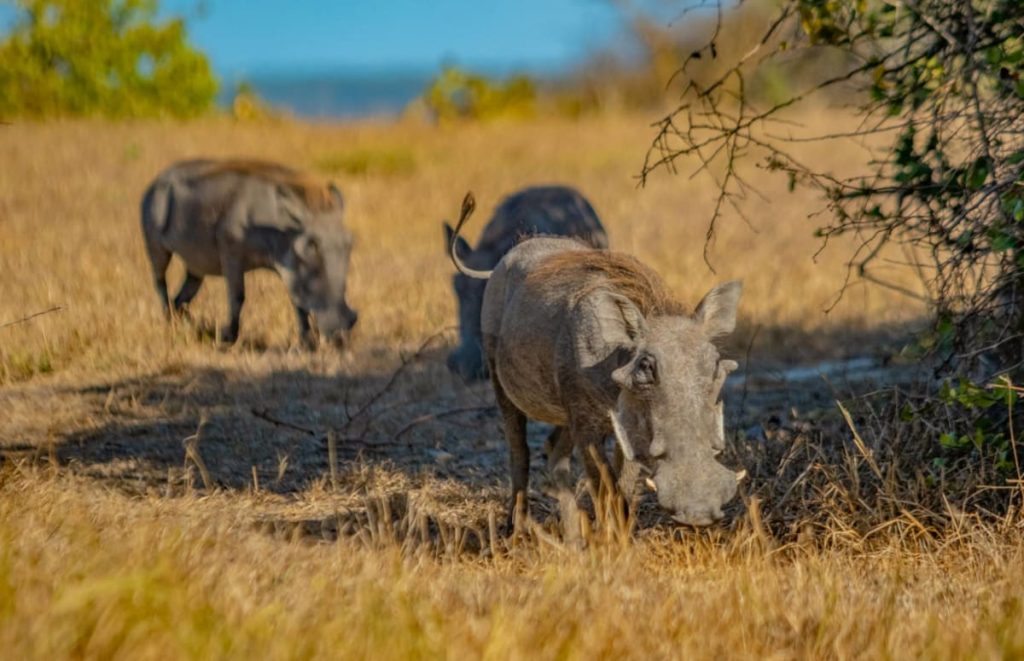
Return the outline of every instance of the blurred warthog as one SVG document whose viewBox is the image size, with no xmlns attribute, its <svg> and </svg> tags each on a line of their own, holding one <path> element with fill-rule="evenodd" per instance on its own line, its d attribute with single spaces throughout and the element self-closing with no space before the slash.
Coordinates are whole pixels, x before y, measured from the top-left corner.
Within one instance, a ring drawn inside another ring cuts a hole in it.
<svg viewBox="0 0 1024 661">
<path fill-rule="evenodd" d="M 358 316 L 346 303 L 346 283 L 353 240 L 343 224 L 343 197 L 333 184 L 325 185 L 287 167 L 269 162 L 234 160 L 193 160 L 176 163 L 157 176 L 143 196 L 141 212 L 143 233 L 160 301 L 169 315 L 183 310 L 197 293 L 206 275 L 223 275 L 227 283 L 229 321 L 220 331 L 220 340 L 230 343 L 237 339 L 241 311 L 244 301 L 244 272 L 261 267 L 277 270 L 286 284 L 296 312 L 302 342 L 312 348 L 316 340 L 309 320 L 312 312 L 321 337 L 342 345 Z M 173 253 L 179 255 L 185 263 L 187 276 L 173 301 L 169 301 L 165 273 Z"/>
<path fill-rule="evenodd" d="M 574 447 L 579 449 L 593 493 L 597 493 L 603 468 L 610 468 L 603 447 L 605 437 L 616 437 L 616 467 L 620 488 L 628 498 L 636 477 L 646 469 L 661 505 L 679 522 L 703 526 L 723 517 L 722 508 L 735 494 L 740 476 L 716 461 L 723 444 L 720 395 L 726 376 L 737 364 L 720 358 L 714 341 L 734 331 L 741 284 L 733 281 L 711 289 L 691 315 L 671 296 L 656 273 L 629 255 L 590 248 L 573 239 L 540 237 L 523 241 L 506 254 L 491 273 L 468 268 L 451 249 L 450 254 L 457 268 L 468 276 L 487 279 L 481 316 L 483 347 L 510 449 L 512 492 L 510 524 L 517 512 L 517 503 L 526 503 L 529 459 L 525 430 L 528 417 L 556 426 L 547 461 L 561 495 L 572 492 L 569 461 Z M 472 197 L 468 195 L 454 237 L 473 209 Z"/>
<path fill-rule="evenodd" d="M 497 208 L 484 230 L 474 250 L 463 238 L 454 236 L 454 232 L 448 223 L 444 223 L 446 253 L 455 241 L 455 250 L 465 264 L 474 269 L 484 270 L 493 268 L 507 252 L 525 237 L 539 235 L 568 236 L 577 237 L 597 248 L 606 248 L 608 244 L 606 233 L 590 203 L 575 189 L 563 186 L 528 187 L 505 198 Z M 460 330 L 460 345 L 448 357 L 447 364 L 450 370 L 469 380 L 486 378 L 486 367 L 482 353 L 480 318 L 485 282 L 457 272 L 453 279 L 453 286 L 457 300 Z"/>
</svg>

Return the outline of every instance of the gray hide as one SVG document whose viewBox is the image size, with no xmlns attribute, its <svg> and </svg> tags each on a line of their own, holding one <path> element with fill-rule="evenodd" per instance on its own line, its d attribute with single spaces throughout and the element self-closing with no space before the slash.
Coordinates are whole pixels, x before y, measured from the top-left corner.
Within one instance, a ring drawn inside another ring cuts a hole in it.
<svg viewBox="0 0 1024 661">
<path fill-rule="evenodd" d="M 502 259 L 492 273 L 474 272 L 475 277 L 488 277 L 481 315 L 483 346 L 510 450 L 512 496 L 509 512 L 510 525 L 526 500 L 529 466 L 526 426 L 528 417 L 557 426 L 548 465 L 562 494 L 570 488 L 569 458 L 574 447 L 580 451 L 593 494 L 597 493 L 602 468 L 610 468 L 602 446 L 605 438 L 614 436 L 627 465 L 620 471 L 619 486 L 627 495 L 633 490 L 628 478 L 646 468 L 655 486 L 660 505 L 682 524 L 707 525 L 722 517 L 722 506 L 734 497 L 740 477 L 715 460 L 722 447 L 720 392 L 728 372 L 736 368 L 734 361 L 721 360 L 714 341 L 732 332 L 742 285 L 734 281 L 712 288 L 692 314 L 646 316 L 599 270 L 574 272 L 578 280 L 543 281 L 527 277 L 547 260 L 569 251 L 594 251 L 570 239 L 536 238 L 521 242 Z M 472 196 L 467 196 L 457 232 L 474 207 Z M 453 255 L 453 261 L 462 272 L 472 272 Z"/>
<path fill-rule="evenodd" d="M 146 190 L 142 203 L 142 228 L 160 302 L 169 315 L 183 310 L 197 293 L 206 275 L 223 275 L 227 282 L 229 321 L 220 331 L 220 339 L 231 344 L 238 336 L 240 315 L 244 300 L 244 272 L 259 268 L 275 269 L 285 282 L 295 309 L 302 342 L 311 348 L 316 344 L 309 314 L 313 314 L 321 337 L 342 345 L 357 319 L 357 313 L 346 304 L 345 291 L 353 238 L 343 225 L 343 202 L 340 192 L 331 184 L 329 209 L 315 211 L 295 189 L 278 181 L 277 174 L 285 181 L 298 175 L 284 166 L 261 164 L 259 173 L 214 168 L 216 161 L 196 160 L 177 163 L 160 174 Z M 185 262 L 187 275 L 175 299 L 169 301 L 165 273 L 173 253 Z"/>
<path fill-rule="evenodd" d="M 525 237 L 543 235 L 578 237 L 595 248 L 606 248 L 608 244 L 606 233 L 595 211 L 585 197 L 573 188 L 562 186 L 544 186 L 526 188 L 505 198 L 497 208 L 486 226 L 475 248 L 459 236 L 455 242 L 455 250 L 464 263 L 473 269 L 484 270 L 492 269 L 509 250 Z M 460 344 L 447 358 L 448 369 L 467 380 L 478 380 L 486 377 L 486 368 L 481 346 L 480 318 L 485 282 L 459 273 L 452 278 L 458 308 L 460 335 Z M 444 223 L 446 254 L 454 237 L 454 231 L 448 223 Z"/>
</svg>

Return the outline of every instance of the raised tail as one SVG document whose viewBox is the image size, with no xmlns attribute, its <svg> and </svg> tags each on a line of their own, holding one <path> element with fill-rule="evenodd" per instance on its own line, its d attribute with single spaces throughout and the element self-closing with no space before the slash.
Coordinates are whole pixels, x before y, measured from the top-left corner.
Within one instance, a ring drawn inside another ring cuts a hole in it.
<svg viewBox="0 0 1024 661">
<path fill-rule="evenodd" d="M 462 204 L 462 208 L 458 222 L 452 235 L 449 243 L 448 252 L 450 258 L 460 273 L 469 277 L 486 280 L 492 275 L 493 270 L 484 271 L 473 269 L 465 265 L 456 253 L 455 246 L 461 229 L 475 209 L 475 198 L 471 192 L 467 192 Z"/>
</svg>

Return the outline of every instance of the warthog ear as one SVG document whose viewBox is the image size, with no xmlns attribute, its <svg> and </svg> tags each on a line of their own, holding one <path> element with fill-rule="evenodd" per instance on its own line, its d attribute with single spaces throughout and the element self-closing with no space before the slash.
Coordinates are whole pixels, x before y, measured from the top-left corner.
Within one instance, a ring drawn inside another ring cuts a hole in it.
<svg viewBox="0 0 1024 661">
<path fill-rule="evenodd" d="M 645 331 L 646 327 L 645 319 L 637 306 L 629 299 L 621 295 L 606 291 L 598 292 L 595 303 L 594 310 L 602 329 L 602 334 L 608 342 L 620 342 L 625 339 L 634 344 Z"/>
<path fill-rule="evenodd" d="M 344 210 L 345 205 L 343 196 L 341 192 L 333 182 L 328 185 L 328 187 L 335 209 L 339 211 Z"/>
<path fill-rule="evenodd" d="M 472 253 L 472 249 L 468 242 L 460 235 L 455 242 L 455 252 L 464 260 Z M 452 238 L 454 234 L 454 230 L 448 222 L 443 223 L 445 239 L 445 254 L 448 254 L 449 248 L 451 246 Z"/>
<path fill-rule="evenodd" d="M 283 187 L 278 187 L 278 191 L 277 199 L 279 207 L 279 219 L 284 225 L 283 229 L 287 230 L 300 231 L 302 230 L 308 217 L 308 209 L 289 191 Z"/>
<path fill-rule="evenodd" d="M 601 289 L 593 292 L 581 299 L 574 312 L 574 324 L 578 330 L 576 334 L 577 351 L 582 367 L 590 367 L 598 365 L 611 358 L 617 362 L 620 352 L 627 351 L 632 352 L 645 332 L 646 324 L 643 316 L 632 301 L 616 293 Z"/>
<path fill-rule="evenodd" d="M 707 293 L 696 309 L 694 316 L 695 320 L 702 326 L 706 335 L 712 339 L 730 334 L 735 328 L 738 304 L 742 289 L 742 284 L 738 281 L 731 281 L 715 287 Z"/>
</svg>

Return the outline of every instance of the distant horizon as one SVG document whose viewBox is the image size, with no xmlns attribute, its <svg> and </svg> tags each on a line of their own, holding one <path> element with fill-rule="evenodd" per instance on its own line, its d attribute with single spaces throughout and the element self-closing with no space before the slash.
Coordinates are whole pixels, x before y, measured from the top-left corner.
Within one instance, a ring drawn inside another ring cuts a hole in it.
<svg viewBox="0 0 1024 661">
<path fill-rule="evenodd" d="M 222 79 L 314 79 L 328 77 L 369 77 L 378 75 L 399 76 L 425 75 L 430 76 L 436 75 L 449 66 L 465 69 L 472 72 L 499 78 L 517 75 L 528 75 L 535 78 L 553 78 L 571 73 L 576 67 L 585 63 L 585 60 L 563 68 L 551 67 L 526 67 L 497 62 L 483 62 L 469 63 L 453 60 L 440 62 L 435 65 L 410 63 L 405 64 L 401 63 L 355 65 L 340 63 L 311 64 L 303 67 L 291 67 L 270 65 L 263 67 L 234 71 L 223 71 L 215 70 L 215 74 Z"/>
</svg>

